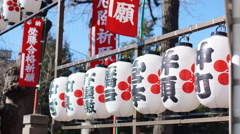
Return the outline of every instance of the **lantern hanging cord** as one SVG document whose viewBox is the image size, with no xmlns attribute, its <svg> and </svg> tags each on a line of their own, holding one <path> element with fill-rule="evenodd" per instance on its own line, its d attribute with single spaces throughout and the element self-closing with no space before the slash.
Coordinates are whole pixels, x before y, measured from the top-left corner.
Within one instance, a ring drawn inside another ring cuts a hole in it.
<svg viewBox="0 0 240 134">
<path fill-rule="evenodd" d="M 216 29 L 216 33 L 220 27 L 220 31 L 225 32 L 226 32 L 226 27 L 225 23 L 220 23 L 218 27 Z"/>
<path fill-rule="evenodd" d="M 179 41 L 180 43 L 182 39 L 184 39 L 189 43 L 191 32 L 190 34 L 181 36 L 181 39 L 180 37 Z"/>
</svg>

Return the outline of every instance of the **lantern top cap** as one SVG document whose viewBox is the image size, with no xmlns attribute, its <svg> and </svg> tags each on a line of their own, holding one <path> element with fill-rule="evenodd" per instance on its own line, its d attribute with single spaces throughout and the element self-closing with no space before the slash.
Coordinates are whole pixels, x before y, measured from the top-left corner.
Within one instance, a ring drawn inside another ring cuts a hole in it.
<svg viewBox="0 0 240 134">
<path fill-rule="evenodd" d="M 86 70 L 80 69 L 79 69 L 75 72 L 79 72 L 86 73 Z"/>
<path fill-rule="evenodd" d="M 131 60 L 129 59 L 122 58 L 117 60 L 118 61 L 122 61 L 127 62 L 131 62 Z"/>
<path fill-rule="evenodd" d="M 66 71 L 67 72 L 63 72 L 60 76 L 61 77 L 68 77 L 70 74 L 70 72 Z"/>
<path fill-rule="evenodd" d="M 174 45 L 176 46 L 185 46 L 192 47 L 192 44 L 187 42 L 179 42 Z"/>
<path fill-rule="evenodd" d="M 94 66 L 96 67 L 100 67 L 107 68 L 107 66 L 102 64 L 98 64 Z"/>
<path fill-rule="evenodd" d="M 152 51 L 148 51 L 150 50 L 146 51 L 145 50 L 145 54 L 151 54 L 160 55 L 160 52 Z"/>
<path fill-rule="evenodd" d="M 228 36 L 227 35 L 227 33 L 226 32 L 216 31 L 214 32 L 213 33 L 212 31 L 211 36 L 216 35 Z"/>
</svg>

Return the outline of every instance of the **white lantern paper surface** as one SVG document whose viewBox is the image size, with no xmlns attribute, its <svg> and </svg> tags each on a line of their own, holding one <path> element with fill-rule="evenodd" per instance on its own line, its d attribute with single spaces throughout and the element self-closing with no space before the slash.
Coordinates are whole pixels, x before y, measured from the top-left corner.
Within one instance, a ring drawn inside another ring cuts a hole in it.
<svg viewBox="0 0 240 134">
<path fill-rule="evenodd" d="M 4 0 L 3 3 L 3 17 L 4 21 L 8 21 L 10 23 L 15 23 L 19 21 L 20 21 L 20 8 L 18 6 L 18 0 Z"/>
<path fill-rule="evenodd" d="M 61 121 L 69 121 L 72 119 L 67 115 L 66 111 L 65 98 L 65 91 L 67 79 L 67 77 L 65 77 L 61 76 L 61 77 L 54 79 L 51 83 L 49 91 L 49 107 L 51 116 L 54 120 Z"/>
<path fill-rule="evenodd" d="M 65 98 L 66 104 L 66 108 L 68 116 L 73 119 L 78 119 L 83 120 L 88 118 L 88 116 L 86 114 L 84 107 L 83 97 L 84 79 L 85 73 L 83 72 L 80 72 L 72 74 L 68 77 L 67 83 L 67 87 L 65 91 L 66 95 Z"/>
<path fill-rule="evenodd" d="M 106 105 L 107 110 L 110 114 L 115 116 L 118 117 L 128 117 L 132 115 L 135 111 L 135 110 L 132 103 L 131 86 L 131 74 L 132 64 L 129 62 L 123 61 L 119 61 L 109 65 L 107 68 L 105 82 L 105 90 L 104 88 Z"/>
<path fill-rule="evenodd" d="M 84 106 L 86 113 L 90 118 L 95 119 L 101 119 L 106 118 L 110 116 L 111 115 L 107 112 L 105 102 L 104 91 L 105 75 L 106 69 L 107 68 L 98 66 L 99 67 L 92 68 L 87 71 L 85 76 L 84 79 Z"/>
<path fill-rule="evenodd" d="M 188 112 L 193 110 L 197 108 L 200 104 L 197 98 L 195 90 L 194 81 L 194 73 L 196 49 L 195 51 L 191 46 L 193 44 L 181 42 L 180 45 L 173 48 L 168 49 L 165 53 L 162 59 L 161 72 L 160 78 L 161 84 L 160 84 L 162 95 L 162 101 L 165 107 L 170 110 L 174 112 Z"/>
<path fill-rule="evenodd" d="M 201 104 L 207 107 L 212 108 L 228 108 L 229 106 L 229 98 L 229 69 L 230 55 L 230 51 L 228 41 L 226 34 L 226 33 L 221 32 L 217 32 L 209 38 L 205 39 L 198 44 L 197 51 L 195 69 L 196 69 L 195 74 L 195 82 L 197 94 L 199 100 Z M 215 34 L 220 34 L 218 35 Z"/>
<path fill-rule="evenodd" d="M 166 109 L 163 105 L 161 100 L 160 83 L 159 76 L 160 78 L 160 68 L 162 57 L 154 54 L 146 54 L 144 55 L 139 57 L 135 59 L 133 63 L 132 74 L 132 92 L 133 102 L 135 109 L 139 112 L 143 114 L 157 114 L 162 112 Z"/>
<path fill-rule="evenodd" d="M 8 24 L 6 24 L 8 23 L 4 21 L 2 17 L 2 15 L 0 15 L 0 31 L 1 31 L 5 30 Z"/>
<path fill-rule="evenodd" d="M 8 24 L 6 24 L 8 23 L 4 21 L 2 15 L 3 9 L 2 5 L 3 7 L 3 0 L 1 0 L 0 3 L 0 31 L 5 30 Z"/>
<path fill-rule="evenodd" d="M 19 5 L 20 9 L 24 12 L 27 12 L 31 14 L 36 12 L 40 9 L 42 1 L 43 0 L 19 0 Z"/>
</svg>

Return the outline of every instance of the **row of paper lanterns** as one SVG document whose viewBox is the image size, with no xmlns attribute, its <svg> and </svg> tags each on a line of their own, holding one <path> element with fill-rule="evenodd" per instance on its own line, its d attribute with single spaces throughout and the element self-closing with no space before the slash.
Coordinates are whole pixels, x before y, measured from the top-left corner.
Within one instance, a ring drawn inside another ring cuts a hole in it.
<svg viewBox="0 0 240 134">
<path fill-rule="evenodd" d="M 27 15 L 29 15 L 38 11 L 39 11 L 42 3 L 42 0 L 3 0 L 1 4 L 0 2 L 0 31 L 5 30 L 8 24 L 12 24 L 16 23 L 20 21 L 20 10 L 21 10 Z"/>
<path fill-rule="evenodd" d="M 109 65 L 107 68 L 99 66 L 88 70 L 86 73 L 82 72 L 75 73 L 67 77 L 61 77 L 57 78 L 52 81 L 49 93 L 49 98 L 50 112 L 53 119 L 60 121 L 68 121 L 74 119 L 91 119 L 106 118 L 112 115 L 119 117 L 127 117 L 132 115 L 136 110 L 143 114 L 157 114 L 163 112 L 167 109 L 176 112 L 188 112 L 194 110 L 201 104 L 210 108 L 228 108 L 229 77 L 229 72 L 230 52 L 226 33 L 220 32 L 216 32 L 210 37 L 200 42 L 196 50 L 190 47 L 191 43 L 179 43 L 176 47 L 168 49 L 163 56 L 152 54 L 146 54 L 135 59 L 133 63 L 122 61 L 118 61 Z"/>
</svg>

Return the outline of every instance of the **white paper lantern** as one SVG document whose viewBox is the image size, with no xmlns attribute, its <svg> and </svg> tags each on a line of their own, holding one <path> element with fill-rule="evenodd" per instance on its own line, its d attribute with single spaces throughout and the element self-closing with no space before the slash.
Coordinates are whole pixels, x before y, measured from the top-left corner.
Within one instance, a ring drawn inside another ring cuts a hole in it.
<svg viewBox="0 0 240 134">
<path fill-rule="evenodd" d="M 194 74 L 195 58 L 196 52 L 197 51 L 192 48 L 192 44 L 182 42 L 177 44 L 180 45 L 173 48 L 168 49 L 165 53 L 162 60 L 160 80 L 161 82 L 161 86 L 160 84 L 162 95 L 162 100 L 165 107 L 170 110 L 174 112 L 188 112 L 193 110 L 197 108 L 200 104 L 197 98 L 195 90 L 194 81 Z"/>
<path fill-rule="evenodd" d="M 67 113 L 70 118 L 75 119 L 84 120 L 88 118 L 88 117 L 86 114 L 84 107 L 83 97 L 84 79 L 85 73 L 83 72 L 80 72 L 72 74 L 68 77 L 67 83 L 67 87 L 65 91 L 66 95 L 65 98 L 66 103 L 66 107 Z"/>
<path fill-rule="evenodd" d="M 19 0 L 19 6 L 22 11 L 25 12 L 26 15 L 28 15 L 32 14 L 36 12 L 40 9 L 42 1 L 43 0 Z"/>
<path fill-rule="evenodd" d="M 107 68 L 105 82 L 105 91 L 104 89 L 105 94 L 106 106 L 107 110 L 110 114 L 115 116 L 118 117 L 128 117 L 132 115 L 135 111 L 135 110 L 132 103 L 131 86 L 131 73 L 132 65 L 130 62 L 124 61 L 119 61 L 109 65 Z"/>
<path fill-rule="evenodd" d="M 2 5 L 3 7 L 3 0 L 1 0 L 0 3 L 0 31 L 5 30 L 7 26 L 7 22 L 4 21 L 2 15 L 3 9 Z"/>
<path fill-rule="evenodd" d="M 66 77 L 60 76 L 62 77 L 56 78 L 51 82 L 51 83 L 49 91 L 49 107 L 51 116 L 54 120 L 61 121 L 69 121 L 72 119 L 67 115 L 66 111 L 65 96 L 65 91 L 67 79 L 67 77 Z"/>
<path fill-rule="evenodd" d="M 229 106 L 229 68 L 230 56 L 230 52 L 227 35 L 223 32 L 216 32 L 211 34 L 213 35 L 209 38 L 205 39 L 198 44 L 197 51 L 195 69 L 196 69 L 195 76 L 196 85 L 195 83 L 198 98 L 201 104 L 207 107 L 212 108 L 228 108 Z"/>
<path fill-rule="evenodd" d="M 104 89 L 105 77 L 106 67 L 98 66 L 97 67 L 90 69 L 86 72 L 86 74 L 84 78 L 84 107 L 87 115 L 92 119 L 101 119 L 109 117 L 110 115 L 107 111 L 106 109 L 104 93 Z"/>
<path fill-rule="evenodd" d="M 163 105 L 161 100 L 160 83 L 159 76 L 160 78 L 160 68 L 162 57 L 154 54 L 146 54 L 144 55 L 139 57 L 135 59 L 133 63 L 132 74 L 132 92 L 133 102 L 135 109 L 139 112 L 143 114 L 157 114 L 162 112 L 166 109 Z"/>
<path fill-rule="evenodd" d="M 8 24 L 6 24 L 8 23 L 4 21 L 2 17 L 2 15 L 0 15 L 0 31 L 1 31 L 5 30 Z"/>
<path fill-rule="evenodd" d="M 18 6 L 18 0 L 4 0 L 3 3 L 3 17 L 4 21 L 10 22 L 9 23 L 9 24 L 13 24 L 19 22 L 20 20 L 20 8 Z"/>
</svg>

